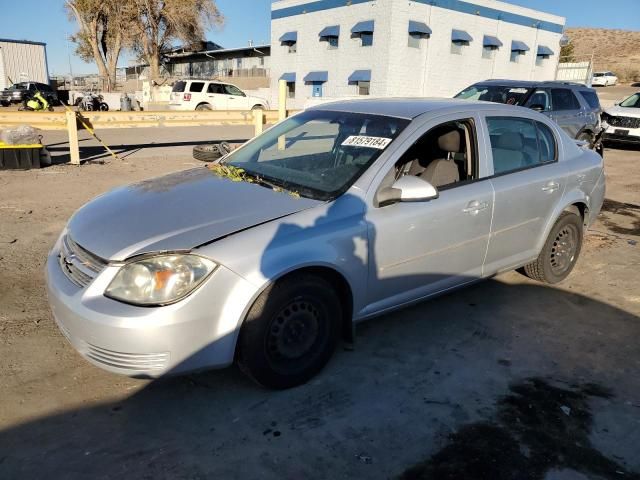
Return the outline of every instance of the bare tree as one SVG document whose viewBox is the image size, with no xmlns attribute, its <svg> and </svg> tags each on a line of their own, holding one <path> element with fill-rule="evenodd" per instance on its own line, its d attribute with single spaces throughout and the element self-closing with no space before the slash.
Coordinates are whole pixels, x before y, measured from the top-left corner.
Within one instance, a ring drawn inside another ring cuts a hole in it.
<svg viewBox="0 0 640 480">
<path fill-rule="evenodd" d="M 126 0 L 135 6 L 135 23 L 136 33 L 133 37 L 133 47 L 138 53 L 149 65 L 151 79 L 155 80 L 160 77 L 160 64 L 162 55 L 172 46 L 172 42 L 177 40 L 188 46 L 203 41 L 207 27 L 217 27 L 223 25 L 224 19 L 217 6 L 215 0 Z"/>
<path fill-rule="evenodd" d="M 65 0 L 65 5 L 70 15 L 78 24 L 80 30 L 70 38 L 77 44 L 76 53 L 85 61 L 95 61 L 100 75 L 106 82 L 104 88 L 110 92 L 116 85 L 116 72 L 118 60 L 123 49 L 130 45 L 134 8 L 131 0 Z"/>
</svg>

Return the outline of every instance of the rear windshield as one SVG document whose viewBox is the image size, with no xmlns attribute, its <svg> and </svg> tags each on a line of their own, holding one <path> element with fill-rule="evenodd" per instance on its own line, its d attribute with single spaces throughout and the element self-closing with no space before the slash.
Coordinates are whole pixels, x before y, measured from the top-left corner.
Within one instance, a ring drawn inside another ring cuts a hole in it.
<svg viewBox="0 0 640 480">
<path fill-rule="evenodd" d="M 594 73 L 594 75 L 592 76 L 597 77 L 601 77 L 605 75 L 604 73 Z"/>
<path fill-rule="evenodd" d="M 532 88 L 522 87 L 515 87 L 495 85 L 473 85 L 456 95 L 455 98 L 486 101 L 514 105 L 523 105 L 526 99 L 531 92 Z"/>
<path fill-rule="evenodd" d="M 580 91 L 581 96 L 582 96 L 592 109 L 599 109 L 600 107 L 599 99 L 596 93 L 591 91 Z"/>
<path fill-rule="evenodd" d="M 186 82 L 184 81 L 179 81 L 175 83 L 172 89 L 172 92 L 184 92 L 186 86 Z"/>
</svg>

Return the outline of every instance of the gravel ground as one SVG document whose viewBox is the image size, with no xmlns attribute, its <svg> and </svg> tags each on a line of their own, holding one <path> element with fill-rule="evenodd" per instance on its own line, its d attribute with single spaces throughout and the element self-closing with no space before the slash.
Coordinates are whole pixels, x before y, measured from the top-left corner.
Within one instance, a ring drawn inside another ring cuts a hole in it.
<svg viewBox="0 0 640 480">
<path fill-rule="evenodd" d="M 390 478 L 479 478 L 480 465 L 496 467 L 494 478 L 636 478 L 640 467 L 640 293 L 640 149 L 608 150 L 606 154 L 608 193 L 604 210 L 586 238 L 582 255 L 572 275 L 558 287 L 543 286 L 512 271 L 464 290 L 375 320 L 359 327 L 355 351 L 339 351 L 325 370 L 309 384 L 289 391 L 271 392 L 256 387 L 234 369 L 150 382 L 119 377 L 93 367 L 76 354 L 57 329 L 48 310 L 43 283 L 44 257 L 73 211 L 93 197 L 116 186 L 195 165 L 187 153 L 132 157 L 122 162 L 77 167 L 60 165 L 36 171 L 0 173 L 0 370 L 0 478 Z"/>
</svg>

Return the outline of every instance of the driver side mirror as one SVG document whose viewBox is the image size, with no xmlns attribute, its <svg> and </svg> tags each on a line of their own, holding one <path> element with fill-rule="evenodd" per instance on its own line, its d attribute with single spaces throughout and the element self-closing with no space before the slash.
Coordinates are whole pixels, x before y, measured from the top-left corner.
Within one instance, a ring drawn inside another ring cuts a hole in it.
<svg viewBox="0 0 640 480">
<path fill-rule="evenodd" d="M 431 183 L 416 176 L 406 175 L 397 180 L 391 187 L 384 188 L 379 191 L 377 195 L 378 204 L 382 205 L 400 202 L 424 202 L 438 198 L 439 194 L 437 189 Z"/>
<path fill-rule="evenodd" d="M 545 109 L 544 105 L 540 104 L 534 104 L 529 108 L 531 109 L 538 112 L 544 112 L 545 110 Z"/>
</svg>

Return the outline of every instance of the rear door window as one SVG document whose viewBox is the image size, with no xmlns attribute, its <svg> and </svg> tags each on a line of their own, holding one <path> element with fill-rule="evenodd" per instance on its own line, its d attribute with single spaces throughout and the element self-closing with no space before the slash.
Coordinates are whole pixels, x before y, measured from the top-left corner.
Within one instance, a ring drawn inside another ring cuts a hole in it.
<svg viewBox="0 0 640 480">
<path fill-rule="evenodd" d="M 591 108 L 594 109 L 600 109 L 600 104 L 599 99 L 596 93 L 591 91 L 582 90 L 581 89 L 580 94 Z"/>
<path fill-rule="evenodd" d="M 573 93 L 570 89 L 552 89 L 551 92 L 552 98 L 553 110 L 557 111 L 568 110 L 577 110 L 581 108 L 579 102 Z"/>
<path fill-rule="evenodd" d="M 204 82 L 192 82 L 189 88 L 189 92 L 198 93 L 202 92 L 204 87 Z"/>
<path fill-rule="evenodd" d="M 208 85 L 207 93 L 212 94 L 224 94 L 224 92 L 223 88 L 221 84 L 212 83 Z"/>
<path fill-rule="evenodd" d="M 540 152 L 539 163 L 547 163 L 557 161 L 557 144 L 555 136 L 550 128 L 546 125 L 540 122 L 536 122 L 537 132 L 538 130 L 539 150 Z"/>
<path fill-rule="evenodd" d="M 490 136 L 493 158 L 494 175 L 499 175 L 528 168 L 540 164 L 542 157 L 539 146 L 537 123 L 530 119 L 515 117 L 487 117 L 487 124 Z"/>
</svg>

